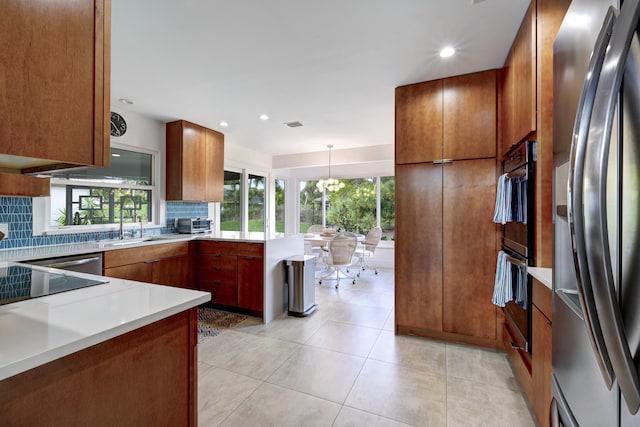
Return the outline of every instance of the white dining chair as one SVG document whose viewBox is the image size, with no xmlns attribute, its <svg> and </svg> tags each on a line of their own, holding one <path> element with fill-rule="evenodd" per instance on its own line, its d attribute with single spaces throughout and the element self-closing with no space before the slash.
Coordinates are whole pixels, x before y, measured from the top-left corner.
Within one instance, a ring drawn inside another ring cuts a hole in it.
<svg viewBox="0 0 640 427">
<path fill-rule="evenodd" d="M 336 280 L 335 289 L 339 288 L 341 278 L 347 278 L 352 280 L 352 284 L 356 284 L 356 279 L 354 275 L 349 274 L 347 269 L 353 264 L 353 257 L 357 244 L 356 237 L 340 233 L 335 236 L 328 244 L 328 255 L 324 261 L 328 268 L 331 269 L 329 274 L 319 280 L 320 286 L 324 280 Z M 332 276 L 335 272 L 335 277 Z"/>
</svg>

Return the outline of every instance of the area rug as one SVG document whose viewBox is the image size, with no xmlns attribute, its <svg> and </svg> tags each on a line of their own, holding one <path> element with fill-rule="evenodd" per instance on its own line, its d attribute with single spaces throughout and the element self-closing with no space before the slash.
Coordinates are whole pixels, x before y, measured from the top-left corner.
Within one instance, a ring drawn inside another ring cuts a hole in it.
<svg viewBox="0 0 640 427">
<path fill-rule="evenodd" d="M 198 310 L 198 343 L 200 344 L 220 334 L 223 330 L 234 326 L 248 318 L 246 316 L 206 307 L 200 307 Z"/>
</svg>

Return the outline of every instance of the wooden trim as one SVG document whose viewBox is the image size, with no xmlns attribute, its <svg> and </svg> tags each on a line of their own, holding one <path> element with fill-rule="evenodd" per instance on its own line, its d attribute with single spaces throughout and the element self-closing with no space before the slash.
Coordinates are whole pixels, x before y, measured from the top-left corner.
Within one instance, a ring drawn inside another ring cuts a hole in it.
<svg viewBox="0 0 640 427">
<path fill-rule="evenodd" d="M 96 59 L 95 94 L 96 98 L 95 107 L 95 118 L 94 161 L 96 165 L 101 165 L 106 167 L 110 165 L 110 88 L 111 54 L 111 0 L 96 0 L 96 48 Z"/>
<path fill-rule="evenodd" d="M 50 196 L 50 180 L 48 177 L 44 178 L 35 177 L 27 175 L 0 173 L 0 195 L 11 196 L 25 196 L 29 197 Z"/>
<path fill-rule="evenodd" d="M 396 335 L 409 335 L 440 340 L 450 342 L 460 343 L 488 348 L 502 350 L 504 345 L 498 340 L 492 340 L 444 332 L 425 329 L 402 325 L 396 325 Z"/>
</svg>

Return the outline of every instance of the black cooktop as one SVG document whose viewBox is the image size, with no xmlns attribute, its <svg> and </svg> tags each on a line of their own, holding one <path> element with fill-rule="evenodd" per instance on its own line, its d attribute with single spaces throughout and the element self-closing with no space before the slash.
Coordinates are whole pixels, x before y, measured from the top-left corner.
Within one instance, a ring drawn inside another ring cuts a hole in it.
<svg viewBox="0 0 640 427">
<path fill-rule="evenodd" d="M 6 304 L 14 302 L 73 290 L 109 282 L 105 279 L 89 279 L 82 277 L 78 277 L 75 273 L 58 270 L 54 272 L 50 269 L 19 265 L 7 265 L 9 266 L 0 268 L 0 305 Z"/>
</svg>

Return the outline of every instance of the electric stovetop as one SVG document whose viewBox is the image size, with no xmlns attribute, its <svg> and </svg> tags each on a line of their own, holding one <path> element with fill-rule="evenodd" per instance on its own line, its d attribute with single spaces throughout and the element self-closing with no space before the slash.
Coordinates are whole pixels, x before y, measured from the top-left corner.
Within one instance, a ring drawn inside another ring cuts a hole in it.
<svg viewBox="0 0 640 427">
<path fill-rule="evenodd" d="M 73 272 L 40 267 L 35 267 L 27 265 L 13 264 L 9 264 L 0 268 L 0 305 L 33 298 L 64 292 L 109 282 L 107 279 L 90 279 Z"/>
</svg>

